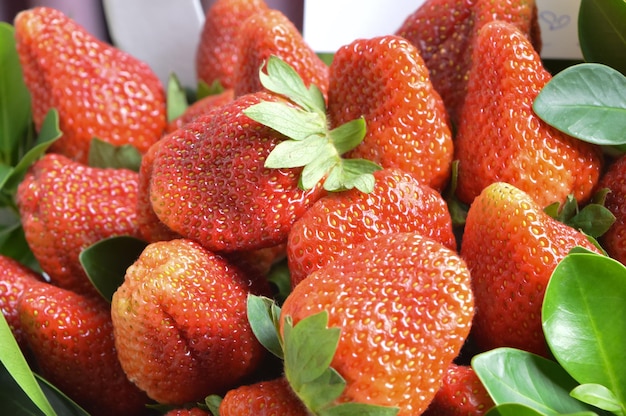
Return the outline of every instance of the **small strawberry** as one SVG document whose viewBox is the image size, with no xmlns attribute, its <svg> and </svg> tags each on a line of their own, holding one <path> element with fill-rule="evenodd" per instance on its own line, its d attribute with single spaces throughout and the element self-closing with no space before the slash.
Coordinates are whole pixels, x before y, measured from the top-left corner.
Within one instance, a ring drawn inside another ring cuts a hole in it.
<svg viewBox="0 0 626 416">
<path fill-rule="evenodd" d="M 221 394 L 232 387 L 255 370 L 264 355 L 263 349 L 252 333 L 246 316 L 246 300 L 249 292 L 268 293 L 267 281 L 254 281 L 222 258 L 210 252 L 191 240 L 178 239 L 149 244 L 135 263 L 128 268 L 124 282 L 113 295 L 111 309 L 115 341 L 120 361 L 129 378 L 153 399 L 161 403 L 178 405 L 201 400 L 209 394 Z"/>
<path fill-rule="evenodd" d="M 47 154 L 32 165 L 18 188 L 16 199 L 18 206 L 26 240 L 42 269 L 50 278 L 53 284 L 82 293 L 96 293 L 78 258 L 82 250 L 105 238 L 124 235 L 139 237 L 137 229 L 137 199 L 138 173 L 125 169 L 112 169 L 89 167 L 58 154 Z"/>
<path fill-rule="evenodd" d="M 369 405 L 397 408 L 399 416 L 421 414 L 433 399 L 447 367 L 458 354 L 469 332 L 474 311 L 469 270 L 462 259 L 455 252 L 435 241 L 415 233 L 395 233 L 381 235 L 356 246 L 333 262 L 314 272 L 297 285 L 285 300 L 280 313 L 280 328 L 283 339 L 286 377 L 296 393 L 312 411 L 340 406 L 336 410 L 353 408 L 354 414 L 365 414 L 360 406 Z M 303 356 L 305 350 L 313 357 Z M 328 365 L 314 366 L 312 362 Z"/>
<path fill-rule="evenodd" d="M 289 234 L 287 250 L 292 286 L 294 286 L 312 272 L 332 262 L 361 242 L 385 233 L 414 231 L 437 241 L 456 251 L 456 243 L 452 228 L 452 221 L 445 202 L 439 193 L 428 186 L 420 184 L 412 175 L 397 169 L 384 169 L 374 173 L 375 183 L 373 191 L 367 194 L 355 189 L 340 193 L 332 193 L 321 198 L 298 220 L 294 224 Z"/>
<path fill-rule="evenodd" d="M 626 199 L 626 156 L 622 156 L 610 165 L 600 181 L 598 188 L 607 188 L 611 191 L 606 195 L 605 206 L 611 211 L 615 217 L 615 221 L 608 231 L 600 237 L 600 241 L 609 255 L 622 263 L 626 265 L 626 203 L 624 202 Z"/>
<path fill-rule="evenodd" d="M 500 0 L 496 2 L 492 0 L 427 0 L 416 10 L 406 18 L 395 34 L 404 37 L 418 48 L 421 56 L 429 70 L 433 85 L 443 99 L 452 121 L 456 123 L 464 101 L 474 39 L 478 30 L 487 22 L 495 20 L 505 21 L 513 24 L 529 37 L 537 51 L 541 51 L 541 39 L 537 8 L 534 0 Z"/>
<path fill-rule="evenodd" d="M 41 276 L 33 270 L 10 257 L 4 255 L 0 255 L 0 310 L 4 316 L 18 344 L 24 351 L 26 347 L 26 339 L 20 323 L 20 319 L 18 309 L 19 301 L 23 294 L 32 285 L 43 280 Z"/>
<path fill-rule="evenodd" d="M 234 96 L 234 89 L 226 89 L 221 92 L 212 95 L 208 95 L 198 100 L 189 106 L 180 116 L 169 122 L 165 133 L 170 133 L 180 128 L 185 124 L 194 120 L 214 108 L 227 104 L 233 100 Z"/>
<path fill-rule="evenodd" d="M 328 89 L 328 67 L 308 44 L 304 40 L 301 33 L 291 21 L 279 10 L 268 9 L 259 11 L 240 23 L 237 40 L 238 54 L 234 72 L 234 81 L 235 97 L 262 90 L 263 86 L 259 79 L 259 68 L 263 66 L 271 56 L 276 56 L 294 68 L 304 81 L 306 87 L 315 84 L 326 97 Z"/>
<path fill-rule="evenodd" d="M 482 383 L 471 366 L 459 365 L 452 363 L 448 368 L 443 378 L 442 384 L 430 405 L 423 416 L 481 416 L 485 414 L 495 405 Z"/>
<path fill-rule="evenodd" d="M 231 390 L 225 394 L 219 408 L 219 416 L 304 416 L 311 415 L 307 411 L 304 405 L 291 389 L 286 379 L 282 376 L 281 378 L 265 381 L 258 382 L 251 385 L 244 385 Z"/>
<path fill-rule="evenodd" d="M 514 347 L 545 356 L 549 354 L 542 330 L 541 319 L 541 307 L 546 286 L 556 265 L 574 246 L 580 246 L 596 252 L 600 251 L 581 232 L 549 216 L 529 194 L 509 184 L 500 182 L 489 185 L 473 202 L 468 211 L 460 252 L 471 271 L 476 304 L 476 314 L 472 331 L 474 340 L 479 349 L 486 350 L 503 346 Z"/>
<path fill-rule="evenodd" d="M 269 6 L 262 0 L 218 0 L 213 2 L 207 10 L 196 53 L 195 62 L 198 79 L 210 85 L 218 82 L 226 89 L 233 89 L 235 84 L 233 71 L 237 64 L 238 54 L 237 38 L 242 28 L 242 22 L 258 11 L 267 10 Z"/>
<path fill-rule="evenodd" d="M 118 360 L 114 341 L 109 304 L 100 297 L 89 297 L 42 282 L 30 286 L 21 299 L 18 307 L 21 324 L 29 346 L 36 360 L 37 368 L 41 375 L 93 415 L 139 415 L 146 414 L 145 404 L 149 401 L 145 394 L 129 381 Z"/>
<path fill-rule="evenodd" d="M 386 36 L 374 38 L 357 40 L 339 49 L 336 53 L 330 66 L 328 105 L 329 119 L 333 128 L 363 116 L 367 127 L 367 133 L 362 143 L 349 153 L 347 157 L 361 157 L 372 161 L 386 168 L 399 168 L 411 173 L 421 182 L 438 190 L 442 189 L 449 177 L 453 153 L 452 139 L 443 102 L 431 84 L 428 71 L 418 52 L 417 48 L 398 36 Z"/>
<path fill-rule="evenodd" d="M 26 85 L 31 93 L 33 116 L 36 127 L 40 128 L 47 113 L 53 108 L 58 110 L 59 126 L 64 135 L 51 146 L 50 151 L 61 153 L 77 161 L 87 163 L 91 140 L 96 137 L 115 145 L 131 144 L 143 153 L 160 137 L 166 125 L 164 92 L 160 80 L 147 64 L 114 47 L 99 40 L 70 18 L 58 10 L 44 7 L 37 7 L 20 12 L 14 20 L 16 43 Z"/>
<path fill-rule="evenodd" d="M 469 203 L 489 184 L 500 181 L 507 182 L 530 194 L 540 206 L 546 206 L 554 202 L 564 202 L 567 195 L 572 194 L 580 203 L 588 200 L 599 178 L 603 160 L 598 146 L 583 142 L 561 133 L 541 120 L 533 111 L 532 104 L 541 89 L 552 77 L 545 69 L 540 58 L 525 35 L 512 24 L 499 21 L 493 21 L 483 26 L 476 37 L 466 97 L 455 142 L 456 157 L 459 161 L 457 195 L 462 202 Z"/>
</svg>

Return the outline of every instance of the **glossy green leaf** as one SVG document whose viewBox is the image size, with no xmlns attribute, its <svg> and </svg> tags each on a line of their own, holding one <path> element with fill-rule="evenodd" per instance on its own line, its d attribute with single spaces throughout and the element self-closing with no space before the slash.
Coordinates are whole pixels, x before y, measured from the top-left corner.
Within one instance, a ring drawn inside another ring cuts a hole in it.
<svg viewBox="0 0 626 416">
<path fill-rule="evenodd" d="M 568 393 L 578 384 L 558 363 L 531 353 L 511 348 L 498 348 L 477 355 L 473 357 L 471 364 L 479 378 L 496 404 L 515 403 L 530 407 L 546 415 L 554 415 L 592 411 L 596 410 L 572 397 Z"/>
<path fill-rule="evenodd" d="M 175 74 L 171 74 L 168 80 L 167 88 L 166 113 L 168 122 L 172 121 L 184 113 L 188 106 L 187 95 L 178 78 Z"/>
<path fill-rule="evenodd" d="M 28 144 L 26 140 L 31 129 L 31 113 L 30 94 L 24 83 L 21 66 L 15 45 L 14 27 L 6 22 L 0 22 L 0 163 L 13 166 L 17 163 Z"/>
<path fill-rule="evenodd" d="M 542 311 L 543 329 L 550 348 L 556 359 L 571 376 L 583 385 L 589 383 L 603 385 L 613 392 L 622 405 L 626 410 L 626 320 L 622 319 L 626 314 L 626 267 L 615 260 L 605 256 L 594 254 L 574 253 L 568 255 L 557 265 L 547 286 Z"/>
<path fill-rule="evenodd" d="M 504 403 L 491 408 L 486 414 L 486 416 L 544 416 L 545 414 L 540 412 L 536 410 L 531 407 L 517 403 Z"/>
<path fill-rule="evenodd" d="M 91 142 L 88 158 L 88 162 L 89 166 L 100 168 L 127 169 L 138 172 L 141 165 L 142 156 L 138 149 L 132 145 L 128 144 L 120 146 L 117 146 L 97 138 L 93 138 Z"/>
<path fill-rule="evenodd" d="M 35 271 L 40 271 L 40 267 L 31 250 L 25 238 L 24 231 L 19 218 L 15 217 L 14 219 L 7 219 L 7 223 L 0 225 L 0 252 L 1 254 L 12 258 L 29 267 Z M 10 215 L 17 215 L 6 211 L 1 214 L 7 217 Z"/>
<path fill-rule="evenodd" d="M 130 236 L 117 236 L 101 240 L 82 251 L 79 256 L 80 262 L 92 283 L 105 300 L 110 302 L 114 293 L 124 280 L 127 268 L 135 262 L 146 246 L 146 242 Z"/>
<path fill-rule="evenodd" d="M 587 403 L 604 410 L 620 415 L 624 415 L 624 410 L 615 396 L 611 391 L 604 386 L 597 384 L 583 384 L 578 386 L 570 393 L 572 397 L 576 398 L 581 401 Z"/>
<path fill-rule="evenodd" d="M 622 0 L 581 0 L 578 17 L 578 34 L 579 42 L 585 61 L 607 64 L 626 75 L 626 2 Z"/>
<path fill-rule="evenodd" d="M 320 410 L 317 415 L 321 416 L 393 416 L 398 415 L 399 409 L 395 407 L 390 407 L 378 406 L 360 403 L 350 402 L 349 403 L 345 403 L 325 409 Z"/>
<path fill-rule="evenodd" d="M 280 314 L 280 308 L 273 300 L 266 297 L 254 295 L 250 294 L 247 299 L 247 314 L 249 323 L 254 334 L 259 341 L 266 349 L 279 358 L 283 358 L 283 346 L 278 331 L 278 321 Z"/>
<path fill-rule="evenodd" d="M 578 139 L 600 145 L 618 145 L 626 143 L 626 95 L 622 92 L 626 91 L 626 77 L 619 72 L 607 66 L 599 64 L 584 63 L 567 68 L 553 77 L 544 87 L 534 101 L 533 108 L 536 114 L 547 123 L 559 130 Z"/>
</svg>

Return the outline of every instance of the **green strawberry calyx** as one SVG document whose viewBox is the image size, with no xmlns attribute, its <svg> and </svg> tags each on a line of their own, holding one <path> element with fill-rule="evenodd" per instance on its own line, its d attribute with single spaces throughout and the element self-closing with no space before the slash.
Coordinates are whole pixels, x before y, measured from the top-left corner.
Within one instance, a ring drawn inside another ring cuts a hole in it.
<svg viewBox="0 0 626 416">
<path fill-rule="evenodd" d="M 374 185 L 374 178 L 372 173 L 382 168 L 373 162 L 365 159 L 341 158 L 344 154 L 358 146 L 364 139 L 366 131 L 366 124 L 363 116 L 331 130 L 327 118 L 325 99 L 318 87 L 314 85 L 307 88 L 298 73 L 289 65 L 276 56 L 270 56 L 265 67 L 266 72 L 261 68 L 260 79 L 263 86 L 268 90 L 289 100 L 294 105 L 284 102 L 262 102 L 248 108 L 243 112 L 250 118 L 284 135 L 288 138 L 277 145 L 265 160 L 265 168 L 288 168 L 303 167 L 299 184 L 302 189 L 311 189 L 322 181 L 325 190 L 333 192 L 356 188 L 366 193 L 372 192 Z"/>
<path fill-rule="evenodd" d="M 346 387 L 346 381 L 331 365 L 339 342 L 341 330 L 337 327 L 328 327 L 328 311 L 323 311 L 309 316 L 294 324 L 290 316 L 284 317 L 283 332 L 280 336 L 280 308 L 273 300 L 261 296 L 249 295 L 248 300 L 248 317 L 253 331 L 261 343 L 271 352 L 284 360 L 284 374 L 294 392 L 313 415 L 324 416 L 354 415 L 377 416 L 392 416 L 397 414 L 399 409 L 395 407 L 388 407 L 355 402 L 336 403 Z"/>
</svg>

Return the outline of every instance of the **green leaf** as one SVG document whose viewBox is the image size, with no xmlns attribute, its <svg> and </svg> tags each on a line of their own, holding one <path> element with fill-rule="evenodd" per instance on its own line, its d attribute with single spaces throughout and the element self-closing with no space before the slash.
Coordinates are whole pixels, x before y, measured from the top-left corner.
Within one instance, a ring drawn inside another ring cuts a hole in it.
<svg viewBox="0 0 626 416">
<path fill-rule="evenodd" d="M 544 416 L 545 414 L 540 412 L 536 410 L 531 407 L 517 403 L 504 403 L 497 406 L 492 407 L 486 414 L 486 416 Z"/>
<path fill-rule="evenodd" d="M 609 209 L 599 204 L 588 204 L 577 214 L 568 221 L 568 225 L 583 232 L 588 235 L 596 238 L 604 234 L 612 226 L 616 219 Z"/>
<path fill-rule="evenodd" d="M 137 172 L 140 170 L 142 155 L 133 145 L 127 144 L 121 146 L 117 146 L 97 138 L 93 138 L 91 142 L 88 158 L 88 162 L 89 166 L 100 168 L 127 169 Z"/>
<path fill-rule="evenodd" d="M 31 107 L 30 94 L 24 82 L 20 63 L 15 44 L 14 27 L 6 22 L 0 22 L 0 163 L 13 166 L 17 163 L 28 144 L 26 139 L 32 127 L 31 118 Z"/>
<path fill-rule="evenodd" d="M 218 395 L 214 394 L 210 395 L 205 398 L 205 404 L 207 407 L 210 413 L 214 416 L 219 416 L 219 408 L 223 398 Z"/>
<path fill-rule="evenodd" d="M 365 159 L 343 159 L 340 163 L 333 167 L 324 183 L 324 189 L 331 192 L 355 188 L 359 189 L 361 192 L 368 193 L 374 189 L 375 180 L 373 173 L 382 168 L 373 162 Z"/>
<path fill-rule="evenodd" d="M 344 124 L 330 131 L 330 137 L 339 155 L 341 155 L 357 147 L 364 139 L 366 132 L 366 123 L 364 118 L 360 117 Z"/>
<path fill-rule="evenodd" d="M 622 0 L 581 0 L 578 17 L 578 36 L 581 49 L 585 61 L 601 63 L 610 66 L 626 75 L 626 2 Z"/>
<path fill-rule="evenodd" d="M 75 402 L 56 387 L 36 373 L 34 375 L 39 385 L 52 406 L 58 415 L 67 416 L 90 416 L 88 412 L 81 407 Z"/>
<path fill-rule="evenodd" d="M 324 134 L 327 128 L 325 116 L 315 112 L 311 112 L 295 107 L 287 105 L 283 102 L 272 102 L 266 101 L 250 106 L 244 110 L 244 114 L 256 121 L 275 130 L 284 135 L 294 140 L 304 140 L 313 135 Z"/>
<path fill-rule="evenodd" d="M 338 398 L 345 389 L 346 382 L 341 375 L 332 368 L 328 366 L 321 376 L 309 382 L 302 385 L 297 394 L 303 402 L 306 403 L 308 408 L 316 414 L 322 409 Z"/>
<path fill-rule="evenodd" d="M 323 154 L 314 159 L 311 163 L 307 164 L 302 171 L 300 181 L 300 187 L 305 190 L 314 188 L 337 164 L 341 163 L 341 159 L 335 154 L 324 154 Z"/>
<path fill-rule="evenodd" d="M 266 349 L 279 358 L 283 359 L 283 346 L 279 334 L 278 321 L 280 314 L 280 308 L 273 300 L 266 297 L 249 294 L 247 300 L 247 314 L 249 323 L 254 334 L 259 341 Z"/>
<path fill-rule="evenodd" d="M 16 217 L 12 220 L 9 219 L 7 224 L 0 225 L 0 252 L 1 254 L 12 258 L 29 267 L 35 271 L 40 271 L 40 267 L 31 250 L 25 238 L 24 231 L 19 218 Z M 1 214 L 8 216 L 11 215 L 17 215 L 6 211 Z"/>
<path fill-rule="evenodd" d="M 626 95 L 622 92 L 626 91 L 626 77 L 619 72 L 605 65 L 584 63 L 567 68 L 553 77 L 544 87 L 534 101 L 533 108 L 536 114 L 548 124 L 565 133 L 581 140 L 600 145 L 620 145 L 626 143 Z"/>
<path fill-rule="evenodd" d="M 573 389 L 571 393 L 571 396 L 585 403 L 587 403 L 604 410 L 611 412 L 615 414 L 624 415 L 624 409 L 612 392 L 604 386 L 597 384 L 583 384 Z"/>
<path fill-rule="evenodd" d="M 264 166 L 268 168 L 289 168 L 306 166 L 312 163 L 315 159 L 324 155 L 333 156 L 334 149 L 324 136 L 312 136 L 307 140 L 301 141 L 289 140 L 283 141 L 276 145 L 265 161 Z"/>
<path fill-rule="evenodd" d="M 287 260 L 286 258 L 274 264 L 273 264 L 267 276 L 268 281 L 274 285 L 277 290 L 273 297 L 278 304 L 282 304 L 291 291 L 291 278 Z"/>
<path fill-rule="evenodd" d="M 103 298 L 110 302 L 113 294 L 124 280 L 127 268 L 135 262 L 148 243 L 130 236 L 117 236 L 101 240 L 82 251 L 79 256 L 80 262 L 90 280 Z"/>
<path fill-rule="evenodd" d="M 319 416 L 356 416 L 354 415 L 363 416 L 394 416 L 399 413 L 399 409 L 395 407 L 388 407 L 352 402 L 348 402 L 335 406 L 320 410 L 318 413 Z"/>
<path fill-rule="evenodd" d="M 555 358 L 572 377 L 582 384 L 590 383 L 603 385 L 613 392 L 622 406 L 626 406 L 626 362 L 624 354 L 626 342 L 626 326 L 623 321 L 614 318 L 626 316 L 626 267 L 617 261 L 608 257 L 596 254 L 570 253 L 556 267 L 547 286 L 542 311 L 542 322 L 546 339 Z"/>
<path fill-rule="evenodd" d="M 570 396 L 569 392 L 578 384 L 558 363 L 531 353 L 511 348 L 499 348 L 476 355 L 472 359 L 471 365 L 497 406 L 506 403 L 516 403 L 528 406 L 545 415 L 553 415 L 592 411 L 596 410 Z"/>
<path fill-rule="evenodd" d="M 195 100 L 197 101 L 208 96 L 213 95 L 221 94 L 224 90 L 224 88 L 219 80 L 216 80 L 210 85 L 203 81 L 199 79 L 198 83 Z"/>
<path fill-rule="evenodd" d="M 168 78 L 166 107 L 167 117 L 167 121 L 170 122 L 182 115 L 188 107 L 187 95 L 185 90 L 182 86 L 177 76 L 173 73 Z"/>
</svg>

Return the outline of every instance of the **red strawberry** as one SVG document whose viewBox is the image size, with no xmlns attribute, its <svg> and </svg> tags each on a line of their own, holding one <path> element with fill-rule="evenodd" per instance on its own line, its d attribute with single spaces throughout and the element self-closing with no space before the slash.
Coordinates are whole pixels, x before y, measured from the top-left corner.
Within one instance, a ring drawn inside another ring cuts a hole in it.
<svg viewBox="0 0 626 416">
<path fill-rule="evenodd" d="M 285 348 L 285 374 L 299 397 L 307 390 L 306 375 L 297 377 L 289 365 L 300 365 L 289 358 L 291 345 L 303 345 L 306 341 L 290 341 L 306 318 L 317 318 L 318 314 L 325 311 L 328 316 L 326 326 L 339 328 L 338 343 L 330 365 L 346 382 L 345 388 L 338 398 L 330 396 L 331 403 L 359 402 L 374 405 L 399 407 L 399 416 L 421 414 L 433 398 L 447 367 L 458 354 L 469 332 L 473 314 L 473 297 L 470 285 L 470 274 L 463 260 L 453 251 L 433 240 L 415 233 L 396 233 L 384 235 L 365 241 L 326 266 L 314 272 L 296 286 L 283 304 L 280 319 Z M 315 351 L 321 348 L 325 337 L 313 336 L 308 346 Z M 315 394 L 312 401 L 319 404 L 322 398 Z M 304 382 L 304 387 L 298 388 L 298 382 Z M 293 327 L 287 324 L 293 320 Z"/>
<path fill-rule="evenodd" d="M 472 367 L 464 365 L 457 365 L 453 363 L 448 368 L 444 376 L 442 384 L 430 405 L 423 416 L 482 416 L 495 405 L 482 383 L 472 368 Z"/>
<path fill-rule="evenodd" d="M 197 407 L 186 409 L 188 408 L 179 409 L 174 409 L 169 411 L 164 414 L 164 416 L 211 416 L 211 414 L 207 411 Z"/>
<path fill-rule="evenodd" d="M 109 169 L 89 167 L 57 154 L 48 154 L 33 164 L 18 188 L 16 198 L 26 239 L 41 268 L 50 278 L 52 282 L 62 287 L 82 293 L 96 293 L 80 264 L 79 257 L 82 250 L 105 238 L 126 235 L 138 237 L 136 212 L 138 179 L 137 173 L 126 169 Z"/>
<path fill-rule="evenodd" d="M 626 162 L 626 156 L 622 156 L 609 166 L 607 171 L 601 179 L 598 188 L 608 188 L 611 192 L 606 196 L 605 207 L 609 209 L 615 217 L 615 221 L 609 230 L 600 237 L 600 241 L 609 255 L 622 263 L 626 265 L 626 202 Z"/>
<path fill-rule="evenodd" d="M 369 159 L 385 168 L 400 168 L 413 174 L 420 182 L 439 190 L 443 188 L 449 176 L 453 152 L 452 139 L 443 102 L 431 84 L 428 72 L 416 48 L 403 38 L 393 36 L 357 40 L 339 49 L 334 56 L 330 69 L 330 82 L 328 100 L 328 114 L 332 126 L 336 127 L 349 121 L 363 116 L 367 126 L 367 133 L 362 143 L 347 156 Z"/>
<path fill-rule="evenodd" d="M 152 398 L 161 403 L 182 405 L 187 402 L 200 401 L 207 395 L 223 393 L 254 371 L 263 357 L 264 351 L 251 331 L 246 314 L 246 301 L 249 291 L 268 293 L 267 281 L 251 282 L 250 278 L 218 256 L 206 250 L 191 240 L 179 239 L 149 244 L 135 263 L 128 268 L 124 282 L 113 295 L 111 310 L 116 345 L 122 366 L 131 379 Z"/>
<path fill-rule="evenodd" d="M 287 250 L 292 286 L 294 286 L 312 272 L 332 262 L 361 242 L 385 233 L 414 231 L 431 238 L 445 245 L 452 250 L 456 250 L 456 243 L 452 228 L 452 222 L 445 202 L 441 195 L 426 185 L 422 185 L 410 174 L 397 169 L 385 169 L 373 173 L 376 180 L 373 192 L 366 194 L 356 189 L 344 192 L 330 194 L 319 199 L 293 226 L 289 234 Z"/>
<path fill-rule="evenodd" d="M 150 181 L 150 198 L 155 213 L 166 226 L 183 236 L 199 242 L 211 251 L 231 251 L 250 250 L 278 245 L 286 241 L 290 227 L 322 193 L 319 186 L 309 190 L 298 189 L 300 169 L 271 169 L 264 167 L 264 161 L 275 146 L 286 138 L 279 133 L 254 121 L 242 112 L 260 101 L 287 102 L 282 99 L 264 92 L 238 97 L 229 104 L 214 110 L 162 139 L 154 156 Z"/>
<path fill-rule="evenodd" d="M 234 90 L 231 89 L 227 89 L 219 93 L 202 98 L 192 104 L 185 110 L 183 114 L 168 123 L 166 133 L 170 133 L 180 128 L 185 124 L 194 120 L 200 116 L 208 112 L 212 109 L 226 104 L 232 101 L 234 97 Z"/>
<path fill-rule="evenodd" d="M 541 48 L 541 39 L 535 0 L 502 0 L 495 2 L 491 0 L 427 0 L 419 8 L 409 15 L 395 33 L 404 37 L 417 47 L 429 70 L 434 87 L 441 94 L 452 121 L 457 122 L 466 91 L 467 77 L 471 64 L 473 40 L 477 32 L 485 23 L 495 20 L 507 21 L 513 24 L 529 37 L 538 53 Z"/>
<path fill-rule="evenodd" d="M 532 105 L 541 88 L 552 78 L 544 68 L 540 57 L 522 32 L 510 23 L 495 21 L 485 24 L 477 35 L 473 50 L 473 65 L 470 72 L 466 99 L 461 116 L 456 141 L 456 157 L 459 161 L 457 196 L 464 202 L 469 203 L 489 184 L 500 181 L 507 182 L 530 194 L 540 206 L 546 206 L 554 202 L 564 202 L 567 195 L 572 194 L 580 202 L 585 202 L 590 196 L 598 180 L 602 166 L 602 156 L 598 146 L 583 142 L 561 133 L 544 122 L 533 112 Z"/>
<path fill-rule="evenodd" d="M 258 382 L 251 385 L 246 385 L 233 389 L 226 393 L 219 407 L 219 416 L 307 416 L 309 414 L 303 404 L 290 388 L 289 384 L 285 378 L 281 378 L 265 381 Z"/>
<path fill-rule="evenodd" d="M 237 40 L 238 52 L 237 62 L 234 70 L 235 94 L 237 96 L 255 92 L 263 89 L 259 77 L 259 69 L 272 55 L 277 56 L 294 68 L 303 80 L 306 86 L 315 85 L 321 90 L 325 97 L 328 89 L 328 67 L 308 44 L 304 40 L 300 32 L 290 20 L 279 10 L 262 10 L 246 19 L 238 28 L 239 36 Z"/>
<path fill-rule="evenodd" d="M 593 251 L 600 252 L 582 233 L 550 217 L 530 195 L 509 184 L 500 182 L 489 185 L 474 201 L 468 211 L 461 249 L 461 253 L 472 273 L 472 281 L 476 302 L 476 315 L 474 319 L 473 338 L 480 349 L 485 350 L 503 346 L 514 347 L 545 356 L 549 355 L 541 324 L 541 307 L 546 286 L 556 265 L 574 246 L 581 246 Z"/>
<path fill-rule="evenodd" d="M 4 316 L 19 346 L 24 350 L 26 346 L 26 338 L 21 327 L 18 306 L 20 299 L 25 291 L 32 285 L 43 280 L 41 276 L 33 270 L 10 257 L 4 255 L 0 255 L 0 310 Z"/>
<path fill-rule="evenodd" d="M 147 396 L 128 380 L 119 363 L 114 343 L 109 304 L 101 298 L 84 296 L 46 283 L 39 283 L 30 286 L 21 299 L 18 308 L 22 327 L 26 336 L 28 344 L 34 355 L 41 375 L 66 394 L 93 415 L 110 415 L 114 414 L 133 415 L 146 414 Z"/>
<path fill-rule="evenodd" d="M 87 163 L 91 140 L 95 137 L 116 145 L 131 144 L 143 153 L 160 137 L 166 125 L 164 92 L 160 80 L 147 64 L 114 47 L 99 40 L 70 18 L 57 10 L 41 6 L 18 13 L 14 21 L 17 46 L 26 84 L 32 95 L 33 118 L 38 129 L 49 110 L 56 107 L 59 115 L 59 126 L 64 135 L 51 146 L 50 151 L 61 153 L 77 161 Z"/>
<path fill-rule="evenodd" d="M 196 53 L 196 72 L 199 79 L 211 85 L 218 81 L 226 89 L 233 89 L 235 84 L 233 71 L 237 63 L 238 55 L 237 37 L 242 29 L 242 22 L 255 13 L 269 8 L 263 0 L 217 0 L 212 3 L 205 15 L 205 20 Z"/>
</svg>

